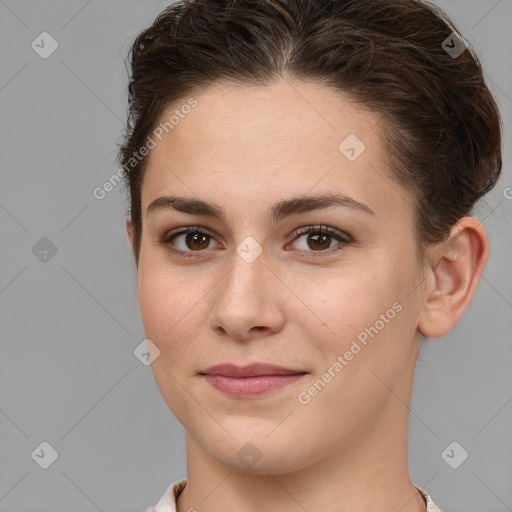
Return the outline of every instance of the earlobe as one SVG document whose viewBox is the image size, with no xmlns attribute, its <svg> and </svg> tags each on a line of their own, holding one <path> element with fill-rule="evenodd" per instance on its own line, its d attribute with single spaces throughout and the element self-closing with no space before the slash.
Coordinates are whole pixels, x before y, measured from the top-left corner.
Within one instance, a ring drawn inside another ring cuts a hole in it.
<svg viewBox="0 0 512 512">
<path fill-rule="evenodd" d="M 467 308 L 473 297 L 481 275 L 487 262 L 489 251 L 489 245 L 487 235 L 484 227 L 475 217 L 465 216 L 452 226 L 449 238 L 444 242 L 432 248 L 429 255 L 431 273 L 428 279 L 429 287 L 426 292 L 418 323 L 418 330 L 426 336 L 435 338 L 440 337 L 450 332 Z"/>
</svg>

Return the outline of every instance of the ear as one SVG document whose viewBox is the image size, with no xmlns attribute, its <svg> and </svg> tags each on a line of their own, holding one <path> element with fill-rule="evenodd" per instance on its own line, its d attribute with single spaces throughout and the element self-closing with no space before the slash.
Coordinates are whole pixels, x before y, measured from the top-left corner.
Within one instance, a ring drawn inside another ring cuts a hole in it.
<svg viewBox="0 0 512 512">
<path fill-rule="evenodd" d="M 489 253 L 489 244 L 485 228 L 474 216 L 464 216 L 451 227 L 449 238 L 444 242 L 429 249 L 428 259 L 430 268 L 425 270 L 430 273 L 426 279 L 425 294 L 423 305 L 418 322 L 418 330 L 426 336 L 434 338 L 441 337 L 451 331 L 468 306 L 473 297 L 481 275 L 487 262 Z"/>
<path fill-rule="evenodd" d="M 134 228 L 133 223 L 130 217 L 126 217 L 126 229 L 130 245 L 134 254 L 136 264 L 138 264 L 138 256 L 136 252 L 136 250 L 134 246 Z"/>
</svg>

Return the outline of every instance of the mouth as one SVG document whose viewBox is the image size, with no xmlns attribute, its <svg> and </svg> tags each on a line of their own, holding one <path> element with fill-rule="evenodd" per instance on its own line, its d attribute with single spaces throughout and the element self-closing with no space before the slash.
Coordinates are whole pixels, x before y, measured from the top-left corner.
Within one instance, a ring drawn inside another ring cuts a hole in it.
<svg viewBox="0 0 512 512">
<path fill-rule="evenodd" d="M 210 367 L 200 373 L 213 388 L 228 395 L 238 397 L 249 397 L 262 395 L 288 386 L 302 378 L 307 372 L 264 363 L 254 363 L 248 366 L 242 367 L 229 363 Z"/>
<path fill-rule="evenodd" d="M 214 365 L 199 373 L 205 375 L 219 375 L 227 377 L 253 377 L 270 376 L 293 375 L 308 373 L 303 370 L 291 369 L 267 363 L 254 363 L 244 366 L 240 366 L 230 363 L 222 363 L 224 364 Z"/>
</svg>

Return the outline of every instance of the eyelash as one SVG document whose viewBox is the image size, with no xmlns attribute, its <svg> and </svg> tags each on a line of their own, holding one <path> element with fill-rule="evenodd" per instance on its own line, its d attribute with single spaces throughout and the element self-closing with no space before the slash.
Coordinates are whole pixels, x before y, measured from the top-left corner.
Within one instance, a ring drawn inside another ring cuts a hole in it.
<svg viewBox="0 0 512 512">
<path fill-rule="evenodd" d="M 315 258 L 333 254 L 342 250 L 346 246 L 354 242 L 354 239 L 347 233 L 342 232 L 330 227 L 321 225 L 314 226 L 306 226 L 295 231 L 295 236 L 292 242 L 294 242 L 304 234 L 320 234 L 329 235 L 341 242 L 334 246 L 325 250 L 311 251 L 299 251 L 305 256 L 311 258 Z M 174 231 L 170 233 L 163 239 L 157 242 L 164 246 L 171 254 L 186 258 L 191 258 L 198 257 L 194 253 L 203 253 L 207 250 L 188 251 L 184 251 L 174 248 L 172 244 L 172 240 L 179 235 L 188 234 L 205 234 L 213 238 L 213 234 L 208 229 L 198 226 L 189 226 Z"/>
</svg>

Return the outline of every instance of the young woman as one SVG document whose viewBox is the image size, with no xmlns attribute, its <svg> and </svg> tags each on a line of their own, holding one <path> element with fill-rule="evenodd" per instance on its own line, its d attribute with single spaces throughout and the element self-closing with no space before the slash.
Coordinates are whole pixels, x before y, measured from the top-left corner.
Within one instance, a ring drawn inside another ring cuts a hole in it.
<svg viewBox="0 0 512 512">
<path fill-rule="evenodd" d="M 439 510 L 426 492 L 412 482 L 408 467 L 408 415 L 415 365 L 422 341 L 449 333 L 469 305 L 488 257 L 489 245 L 483 225 L 471 215 L 472 207 L 497 181 L 501 168 L 499 112 L 484 81 L 478 59 L 440 9 L 416 0 L 196 0 L 173 3 L 134 42 L 131 54 L 130 111 L 126 137 L 119 154 L 132 200 L 127 228 L 137 264 L 139 304 L 156 382 L 166 404 L 186 430 L 187 478 L 172 484 L 152 511 L 414 512 Z"/>
</svg>

